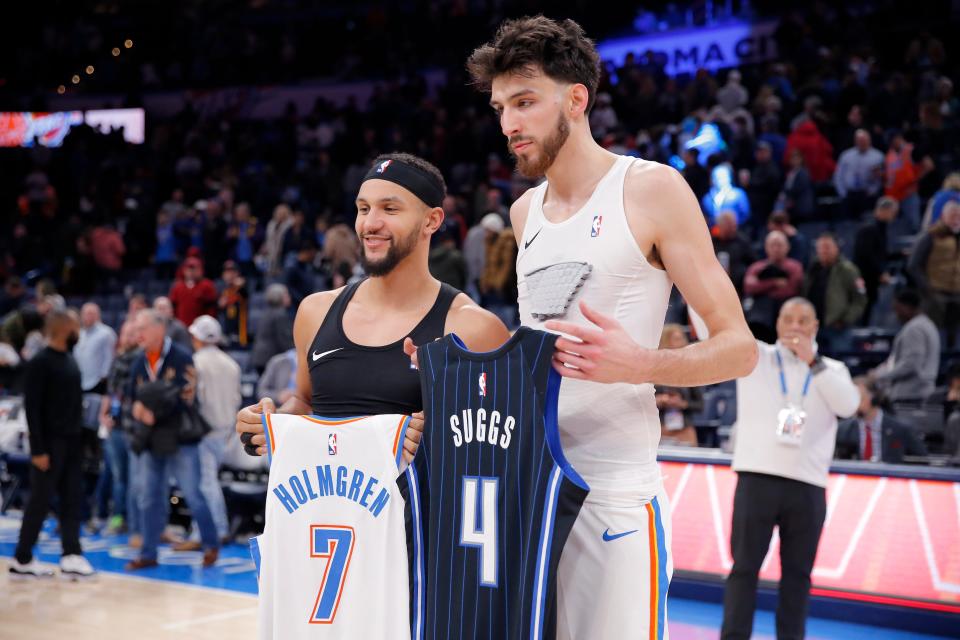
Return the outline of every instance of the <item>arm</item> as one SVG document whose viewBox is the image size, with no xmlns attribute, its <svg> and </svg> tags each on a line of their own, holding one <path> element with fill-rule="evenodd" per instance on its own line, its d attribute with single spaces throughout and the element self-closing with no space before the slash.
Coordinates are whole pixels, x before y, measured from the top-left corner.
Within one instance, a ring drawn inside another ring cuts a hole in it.
<svg viewBox="0 0 960 640">
<path fill-rule="evenodd" d="M 39 370 L 41 362 L 28 362 L 25 368 L 23 379 L 24 399 L 23 404 L 27 422 L 31 457 L 47 455 L 46 438 L 43 412 L 45 401 L 45 384 L 43 372 Z"/>
<path fill-rule="evenodd" d="M 848 163 L 846 153 L 845 151 L 840 157 L 836 170 L 833 177 L 833 182 L 835 189 L 840 197 L 845 197 L 847 194 L 845 186 L 846 182 L 846 178 L 845 176 Z"/>
<path fill-rule="evenodd" d="M 629 169 L 625 187 L 628 222 L 639 247 L 654 261 L 657 256 L 685 298 L 706 324 L 709 338 L 681 349 L 661 350 L 642 348 L 626 334 L 618 322 L 594 311 L 581 302 L 580 308 L 586 318 L 598 326 L 586 327 L 563 321 L 549 321 L 546 328 L 574 336 L 575 340 L 564 337 L 558 339 L 554 365 L 563 376 L 602 382 L 654 383 L 675 386 L 701 386 L 746 375 L 756 366 L 757 345 L 747 326 L 738 296 L 729 278 L 714 254 L 709 233 L 693 193 L 678 172 L 664 165 L 644 162 Z"/>
<path fill-rule="evenodd" d="M 848 285 L 850 292 L 849 304 L 846 311 L 844 319 L 845 324 L 849 326 L 857 323 L 860 319 L 866 309 L 867 299 L 864 282 L 857 267 L 853 264 L 849 263 Z"/>
<path fill-rule="evenodd" d="M 497 349 L 510 338 L 510 332 L 499 318 L 494 314 L 478 306 L 465 294 L 460 293 L 454 301 L 448 313 L 444 329 L 445 333 L 456 333 L 471 351 L 491 351 Z"/>
<path fill-rule="evenodd" d="M 514 202 L 510 209 L 510 216 L 511 224 L 518 246 L 520 246 L 522 241 L 525 226 L 534 191 L 534 187 L 526 191 L 523 195 Z"/>
<path fill-rule="evenodd" d="M 853 382 L 846 366 L 839 361 L 827 360 L 818 360 L 811 368 L 812 375 L 811 385 L 812 389 L 820 394 L 832 412 L 840 418 L 848 418 L 854 415 L 859 405 L 860 397 L 859 390 Z"/>
<path fill-rule="evenodd" d="M 748 268 L 744 278 L 744 293 L 751 296 L 760 295 L 764 295 L 776 288 L 776 284 L 774 280 L 761 280 L 756 276 L 767 265 L 762 262 L 756 262 Z"/>
</svg>

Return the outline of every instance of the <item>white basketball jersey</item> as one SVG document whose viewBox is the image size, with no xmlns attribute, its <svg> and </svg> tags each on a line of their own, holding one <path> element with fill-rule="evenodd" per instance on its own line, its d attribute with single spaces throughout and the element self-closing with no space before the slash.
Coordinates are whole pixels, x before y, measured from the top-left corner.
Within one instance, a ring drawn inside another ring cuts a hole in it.
<svg viewBox="0 0 960 640">
<path fill-rule="evenodd" d="M 251 540 L 252 551 L 259 568 L 259 640 L 342 639 L 409 640 L 409 587 L 403 499 L 395 481 L 400 472 L 403 438 L 410 416 L 390 415 L 340 419 L 275 414 L 263 416 L 271 462 L 263 534 Z"/>
<path fill-rule="evenodd" d="M 644 161 L 621 155 L 599 183 L 588 201 L 579 211 L 563 222 L 553 223 L 544 218 L 543 204 L 549 185 L 546 181 L 534 190 L 517 258 L 518 296 L 521 324 L 542 330 L 544 322 L 554 317 L 592 327 L 579 310 L 579 301 L 584 301 L 593 309 L 618 320 L 630 336 L 641 346 L 653 349 L 658 347 L 672 285 L 665 271 L 652 267 L 640 250 L 627 223 L 623 202 L 625 176 L 632 163 Z M 601 384 L 564 378 L 559 397 L 558 417 L 562 444 L 569 460 L 592 489 L 638 491 L 653 497 L 660 485 L 656 456 L 660 433 L 659 415 L 655 403 L 653 385 Z M 543 295 L 543 288 L 551 288 L 550 295 Z"/>
</svg>

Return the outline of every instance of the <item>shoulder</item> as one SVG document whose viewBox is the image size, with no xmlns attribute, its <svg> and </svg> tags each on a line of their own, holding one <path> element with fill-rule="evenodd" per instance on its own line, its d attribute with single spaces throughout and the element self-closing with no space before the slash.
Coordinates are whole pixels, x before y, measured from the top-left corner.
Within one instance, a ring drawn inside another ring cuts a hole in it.
<svg viewBox="0 0 960 640">
<path fill-rule="evenodd" d="M 821 356 L 821 360 L 825 367 L 831 370 L 836 371 L 841 371 L 846 372 L 849 376 L 849 371 L 847 365 L 843 362 L 839 360 L 824 356 Z"/>
<path fill-rule="evenodd" d="M 448 312 L 445 325 L 445 334 L 456 333 L 471 350 L 478 351 L 484 351 L 491 350 L 499 346 L 508 339 L 510 334 L 503 322 L 494 314 L 476 304 L 466 294 L 460 293 L 454 300 Z"/>
<path fill-rule="evenodd" d="M 658 227 L 664 230 L 676 227 L 678 223 L 703 222 L 703 217 L 699 203 L 682 175 L 675 168 L 656 162 L 639 160 L 633 162 L 627 171 L 624 183 L 624 195 L 625 209 L 628 217 L 642 209 L 643 217 L 657 223 Z"/>
<path fill-rule="evenodd" d="M 319 329 L 334 302 L 345 287 L 311 294 L 302 300 L 296 312 L 293 328 L 295 342 L 312 340 L 315 334 Z"/>
<path fill-rule="evenodd" d="M 653 161 L 635 160 L 627 170 L 624 183 L 625 195 L 632 197 L 638 196 L 663 195 L 663 190 L 672 191 L 682 190 L 687 187 L 687 183 L 680 172 L 668 165 Z"/>
<path fill-rule="evenodd" d="M 531 187 L 512 204 L 509 212 L 511 224 L 518 238 L 522 236 L 531 203 L 537 187 Z"/>
</svg>

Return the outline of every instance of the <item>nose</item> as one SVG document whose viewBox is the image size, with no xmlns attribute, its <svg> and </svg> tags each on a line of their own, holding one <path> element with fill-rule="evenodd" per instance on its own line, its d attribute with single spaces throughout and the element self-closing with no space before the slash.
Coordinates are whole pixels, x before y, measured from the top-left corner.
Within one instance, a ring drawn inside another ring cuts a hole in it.
<svg viewBox="0 0 960 640">
<path fill-rule="evenodd" d="M 367 214 L 359 217 L 359 227 L 358 231 L 362 234 L 371 234 L 380 230 L 384 225 L 384 215 L 379 211 L 377 207 L 371 207 Z"/>
<path fill-rule="evenodd" d="M 508 138 L 515 136 L 520 134 L 519 122 L 512 110 L 508 108 L 504 108 L 500 115 L 500 123 L 503 134 Z"/>
</svg>

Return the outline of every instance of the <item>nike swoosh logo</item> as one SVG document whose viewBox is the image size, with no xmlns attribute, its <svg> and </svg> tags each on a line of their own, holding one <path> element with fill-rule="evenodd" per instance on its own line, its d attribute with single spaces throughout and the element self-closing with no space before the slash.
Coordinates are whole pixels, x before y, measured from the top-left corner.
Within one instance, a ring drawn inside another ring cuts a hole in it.
<svg viewBox="0 0 960 640">
<path fill-rule="evenodd" d="M 542 227 L 532 236 L 529 240 L 525 242 L 524 247 L 525 250 L 530 246 L 540 233 L 542 231 Z"/>
<path fill-rule="evenodd" d="M 318 353 L 314 352 L 312 356 L 313 361 L 316 361 L 328 355 L 343 349 L 344 348 L 336 348 L 322 353 Z"/>
<path fill-rule="evenodd" d="M 639 530 L 633 530 L 624 532 L 617 534 L 609 534 L 609 528 L 603 533 L 602 537 L 603 541 L 608 542 L 630 535 L 637 532 Z"/>
</svg>

